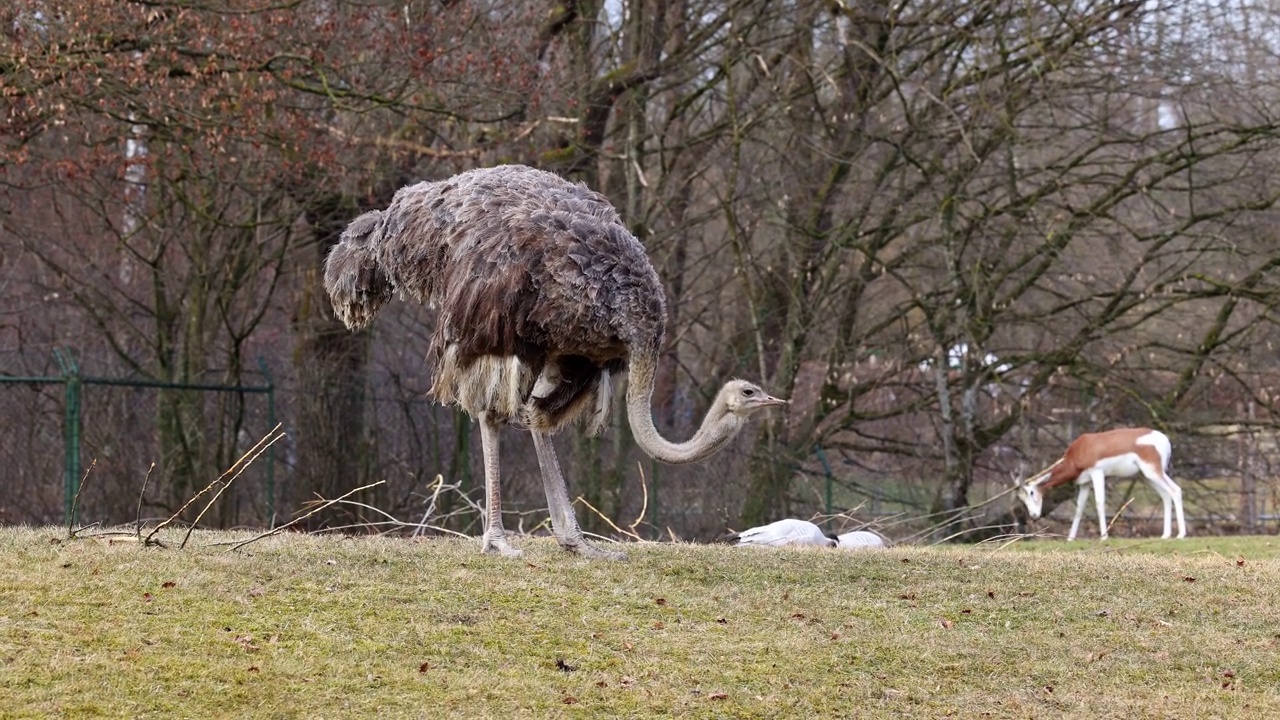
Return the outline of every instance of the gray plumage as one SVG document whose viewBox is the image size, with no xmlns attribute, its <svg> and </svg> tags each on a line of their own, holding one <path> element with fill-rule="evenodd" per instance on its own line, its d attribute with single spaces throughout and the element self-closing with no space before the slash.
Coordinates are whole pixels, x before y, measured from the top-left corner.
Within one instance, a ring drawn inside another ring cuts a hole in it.
<svg viewBox="0 0 1280 720">
<path fill-rule="evenodd" d="M 497 427 L 511 422 L 533 431 L 557 536 L 567 549 L 603 555 L 582 541 L 548 435 L 584 417 L 589 431 L 600 431 L 607 419 L 613 385 L 620 374 L 630 373 L 627 400 L 629 422 L 640 447 L 656 459 L 674 463 L 696 461 L 724 446 L 756 409 L 784 403 L 748 382 L 731 380 L 720 392 L 698 432 L 687 443 L 671 443 L 657 435 L 649 408 L 658 356 L 663 344 L 666 315 L 663 288 L 643 249 L 603 195 L 549 173 L 522 166 L 502 166 L 466 172 L 442 181 L 420 183 L 400 189 L 386 210 L 369 212 L 353 220 L 326 261 L 325 282 L 337 315 L 350 329 L 364 328 L 394 295 L 435 306 L 439 316 L 427 356 L 433 379 L 430 395 L 444 404 L 457 403 L 481 422 L 489 498 L 489 524 L 483 548 L 514 554 L 502 535 L 497 482 Z"/>
</svg>

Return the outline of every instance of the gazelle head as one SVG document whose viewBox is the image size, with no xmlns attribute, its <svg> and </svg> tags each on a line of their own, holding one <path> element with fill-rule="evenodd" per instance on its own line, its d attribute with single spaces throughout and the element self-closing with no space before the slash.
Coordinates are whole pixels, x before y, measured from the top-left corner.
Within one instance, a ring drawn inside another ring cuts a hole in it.
<svg viewBox="0 0 1280 720">
<path fill-rule="evenodd" d="M 1017 489 L 1017 496 L 1025 505 L 1030 518 L 1037 519 L 1041 516 L 1043 505 L 1043 496 L 1038 486 L 1031 484 L 1020 484 Z"/>
</svg>

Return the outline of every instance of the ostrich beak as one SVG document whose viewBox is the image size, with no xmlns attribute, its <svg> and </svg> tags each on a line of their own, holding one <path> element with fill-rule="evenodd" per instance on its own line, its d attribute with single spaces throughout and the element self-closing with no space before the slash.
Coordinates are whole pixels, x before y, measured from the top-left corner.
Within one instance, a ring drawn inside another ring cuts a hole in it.
<svg viewBox="0 0 1280 720">
<path fill-rule="evenodd" d="M 771 406 L 784 406 L 789 404 L 788 400 L 778 398 L 767 395 L 765 397 L 760 399 L 759 402 L 761 405 L 766 407 Z"/>
</svg>

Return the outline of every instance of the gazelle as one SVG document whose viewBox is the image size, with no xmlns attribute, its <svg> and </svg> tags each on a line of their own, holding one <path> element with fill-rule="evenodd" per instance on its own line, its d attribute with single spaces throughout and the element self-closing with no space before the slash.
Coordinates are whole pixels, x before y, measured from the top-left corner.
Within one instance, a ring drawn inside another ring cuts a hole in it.
<svg viewBox="0 0 1280 720">
<path fill-rule="evenodd" d="M 1170 441 L 1164 433 L 1147 428 L 1124 428 L 1104 432 L 1083 434 L 1070 443 L 1062 458 L 1038 474 L 1018 485 L 1018 497 L 1025 505 L 1031 518 L 1039 518 L 1042 511 L 1044 491 L 1072 482 L 1079 486 L 1075 515 L 1067 540 L 1075 540 L 1083 516 L 1085 503 L 1092 487 L 1096 502 L 1101 538 L 1105 540 L 1108 536 L 1105 508 L 1105 481 L 1106 477 L 1125 478 L 1141 473 L 1162 499 L 1164 512 L 1164 538 L 1171 537 L 1171 508 L 1176 511 L 1179 538 L 1186 538 L 1186 531 L 1181 489 L 1167 474 L 1171 451 Z"/>
</svg>

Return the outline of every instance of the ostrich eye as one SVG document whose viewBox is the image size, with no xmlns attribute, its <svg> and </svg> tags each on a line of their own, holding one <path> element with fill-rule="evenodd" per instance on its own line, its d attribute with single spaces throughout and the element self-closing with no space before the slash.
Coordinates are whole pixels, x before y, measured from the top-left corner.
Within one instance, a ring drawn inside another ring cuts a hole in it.
<svg viewBox="0 0 1280 720">
<path fill-rule="evenodd" d="M 747 389 L 743 389 L 742 394 L 747 397 L 751 397 L 755 394 L 755 390 L 750 388 L 745 388 Z"/>
</svg>

